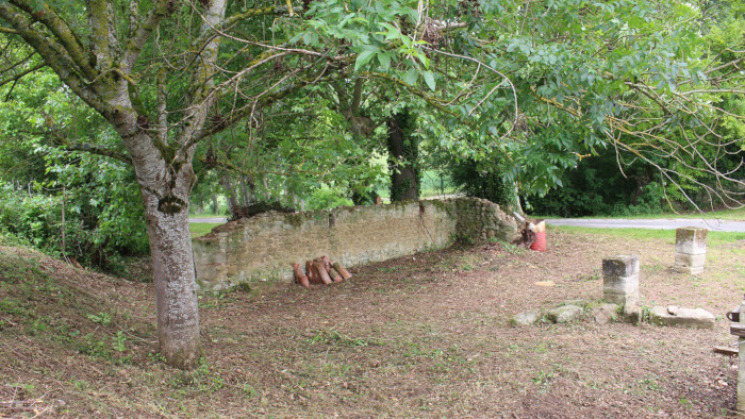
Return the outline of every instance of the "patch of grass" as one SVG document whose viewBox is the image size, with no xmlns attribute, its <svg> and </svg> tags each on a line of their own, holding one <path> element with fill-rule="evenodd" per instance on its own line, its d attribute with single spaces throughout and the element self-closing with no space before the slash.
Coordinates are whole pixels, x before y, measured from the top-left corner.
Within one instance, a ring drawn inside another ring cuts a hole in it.
<svg viewBox="0 0 745 419">
<path fill-rule="evenodd" d="M 513 254 L 521 254 L 525 253 L 526 249 L 523 247 L 519 246 L 506 242 L 500 242 L 501 247 L 507 252 Z"/>
<path fill-rule="evenodd" d="M 715 219 L 741 221 L 745 220 L 745 208 L 730 210 L 721 210 L 702 212 L 697 212 L 677 213 L 670 212 L 650 214 L 643 214 L 620 216 L 611 216 L 605 215 L 597 216 L 577 217 L 575 218 L 592 219 L 668 219 L 672 218 L 695 219 Z M 540 219 L 562 218 L 563 217 L 550 216 L 531 215 L 531 218 Z"/>
<path fill-rule="evenodd" d="M 546 372 L 540 369 L 537 374 L 533 378 L 532 376 L 532 381 L 538 386 L 544 387 L 549 385 L 554 376 L 552 372 Z"/>
<path fill-rule="evenodd" d="M 187 390 L 199 393 L 212 394 L 226 386 L 226 382 L 222 377 L 220 371 L 212 367 L 202 359 L 200 366 L 192 371 L 181 371 L 175 374 L 170 381 L 170 386 L 177 390 L 175 395 L 180 398 L 187 397 L 189 392 Z"/>
<path fill-rule="evenodd" d="M 93 322 L 96 323 L 100 324 L 104 326 L 109 326 L 111 323 L 111 319 L 112 321 L 111 315 L 105 312 L 100 312 L 97 314 L 87 314 L 86 317 Z"/>
<path fill-rule="evenodd" d="M 648 229 L 626 228 L 598 228 L 567 226 L 549 226 L 549 231 L 554 231 L 570 233 L 582 233 L 593 234 L 630 239 L 657 239 L 664 240 L 672 244 L 675 244 L 675 230 L 662 230 Z M 733 243 L 738 241 L 745 240 L 745 233 L 741 232 L 729 232 L 709 231 L 707 240 L 707 244 L 713 245 L 727 243 Z"/>
<path fill-rule="evenodd" d="M 218 226 L 223 224 L 221 223 L 190 223 L 191 237 L 194 238 L 203 236 L 211 232 L 214 227 Z"/>
<path fill-rule="evenodd" d="M 0 236 L 0 246 L 25 247 L 31 247 L 32 245 L 26 238 L 17 237 L 14 235 L 6 233 L 2 233 Z"/>
<path fill-rule="evenodd" d="M 311 345 L 320 343 L 332 346 L 343 347 L 365 347 L 374 342 L 370 342 L 368 339 L 362 338 L 354 338 L 339 332 L 333 329 L 329 330 L 317 330 L 313 336 L 307 340 Z"/>
<path fill-rule="evenodd" d="M 600 280 L 602 276 L 600 268 L 594 268 L 590 274 L 586 274 L 577 276 L 577 280 L 580 281 L 593 281 Z"/>
</svg>

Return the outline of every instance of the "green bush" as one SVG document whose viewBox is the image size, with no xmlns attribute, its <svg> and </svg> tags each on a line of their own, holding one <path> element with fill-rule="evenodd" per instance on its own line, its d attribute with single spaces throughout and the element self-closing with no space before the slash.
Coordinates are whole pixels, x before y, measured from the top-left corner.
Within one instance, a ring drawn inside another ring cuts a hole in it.
<svg viewBox="0 0 745 419">
<path fill-rule="evenodd" d="M 315 191 L 306 205 L 306 210 L 331 209 L 341 206 L 351 206 L 355 204 L 350 199 L 342 195 L 341 192 L 330 188 L 322 188 Z"/>
<path fill-rule="evenodd" d="M 65 223 L 62 222 L 62 213 L 63 199 L 62 194 L 35 194 L 29 195 L 27 191 L 18 191 L 9 185 L 1 185 L 0 190 L 0 233 L 11 243 L 27 243 L 47 253 L 59 256 L 63 254 L 76 259 L 86 265 L 93 265 L 109 270 L 114 270 L 121 265 L 120 255 L 146 254 L 148 250 L 148 240 L 143 217 L 133 208 L 98 205 L 94 207 L 91 203 L 93 190 L 88 188 L 69 192 L 65 197 Z M 65 242 L 63 249 L 62 234 L 64 228 Z"/>
<path fill-rule="evenodd" d="M 469 159 L 454 163 L 450 168 L 450 176 L 456 187 L 469 196 L 487 199 L 500 205 L 509 204 L 514 193 L 503 179 L 500 173 L 494 171 L 494 167 L 491 162 L 484 162 L 480 163 Z"/>
<path fill-rule="evenodd" d="M 602 215 L 623 216 L 660 213 L 664 210 L 666 205 L 665 192 L 660 184 L 654 167 L 637 163 L 623 169 L 626 177 L 621 173 L 612 152 L 604 155 L 584 159 L 578 163 L 577 167 L 564 172 L 561 178 L 562 187 L 552 190 L 544 196 L 529 196 L 527 200 L 533 213 L 566 217 Z"/>
</svg>

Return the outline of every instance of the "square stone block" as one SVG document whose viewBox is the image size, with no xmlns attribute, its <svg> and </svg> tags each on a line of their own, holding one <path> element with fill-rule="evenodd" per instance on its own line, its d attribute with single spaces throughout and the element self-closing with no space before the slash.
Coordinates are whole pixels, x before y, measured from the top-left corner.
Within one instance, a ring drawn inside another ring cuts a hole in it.
<svg viewBox="0 0 745 419">
<path fill-rule="evenodd" d="M 604 277 L 603 286 L 603 297 L 604 301 L 622 305 L 631 303 L 635 303 L 639 301 L 639 274 L 625 277 Z"/>
<path fill-rule="evenodd" d="M 676 252 L 691 254 L 699 254 L 706 253 L 706 240 L 708 233 L 707 229 L 691 227 L 685 227 L 676 229 Z"/>
<path fill-rule="evenodd" d="M 691 254 L 676 252 L 675 257 L 675 268 L 686 268 L 690 267 L 695 268 L 701 268 L 705 265 L 706 253 L 698 254 Z"/>
<path fill-rule="evenodd" d="M 610 278 L 630 277 L 639 274 L 639 255 L 620 255 L 612 258 L 604 259 L 602 263 L 603 265 L 603 278 Z"/>
<path fill-rule="evenodd" d="M 704 266 L 698 267 L 680 267 L 676 266 L 672 268 L 675 270 L 673 271 L 675 271 L 692 275 L 697 275 L 702 274 L 704 270 Z"/>
</svg>

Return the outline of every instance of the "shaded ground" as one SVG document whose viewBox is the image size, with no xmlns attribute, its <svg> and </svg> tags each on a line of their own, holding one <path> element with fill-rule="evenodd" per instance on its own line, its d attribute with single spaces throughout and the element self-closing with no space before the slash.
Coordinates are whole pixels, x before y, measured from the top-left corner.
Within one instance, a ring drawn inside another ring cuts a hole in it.
<svg viewBox="0 0 745 419">
<path fill-rule="evenodd" d="M 248 294 L 235 292 L 218 298 L 201 297 L 201 311 L 207 363 L 192 373 L 165 368 L 156 353 L 152 287 L 87 273 L 39 256 L 30 262 L 28 252 L 16 257 L 17 250 L 0 247 L 0 416 L 41 412 L 43 416 L 124 416 L 128 417 L 285 416 L 610 417 L 707 417 L 725 415 L 734 407 L 735 373 L 728 358 L 710 353 L 713 346 L 734 343 L 724 319 L 711 331 L 613 324 L 600 326 L 587 319 L 573 324 L 510 328 L 507 321 L 517 312 L 530 308 L 549 308 L 569 300 L 580 300 L 589 308 L 601 298 L 600 262 L 603 256 L 632 252 L 642 255 L 641 290 L 645 305 L 666 304 L 705 308 L 720 316 L 739 303 L 745 284 L 745 240 L 710 246 L 707 271 L 700 279 L 670 271 L 674 252 L 673 239 L 622 240 L 595 234 L 559 233 L 549 232 L 549 251 L 542 254 L 493 245 L 471 249 L 427 253 L 352 270 L 356 277 L 342 284 L 308 290 L 289 285 L 267 286 Z M 556 287 L 536 287 L 535 282 L 553 280 Z"/>
</svg>

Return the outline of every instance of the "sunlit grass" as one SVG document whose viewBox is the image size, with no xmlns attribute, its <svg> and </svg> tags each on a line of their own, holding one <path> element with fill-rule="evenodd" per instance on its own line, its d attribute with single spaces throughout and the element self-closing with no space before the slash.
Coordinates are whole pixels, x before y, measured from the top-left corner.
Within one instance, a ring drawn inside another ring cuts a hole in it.
<svg viewBox="0 0 745 419">
<path fill-rule="evenodd" d="M 202 236 L 208 234 L 215 227 L 221 225 L 221 223 L 191 223 L 190 226 L 191 233 L 191 237 L 194 238 Z"/>
<path fill-rule="evenodd" d="M 661 239 L 671 243 L 675 243 L 675 230 L 646 229 L 628 228 L 598 228 L 586 227 L 564 226 L 553 226 L 549 225 L 547 230 L 574 233 L 585 233 L 630 239 Z M 709 231 L 707 239 L 707 243 L 712 245 L 736 242 L 741 240 L 745 240 L 745 233 L 741 232 L 729 232 Z"/>
<path fill-rule="evenodd" d="M 745 221 L 745 208 L 739 208 L 741 209 L 711 211 L 702 213 L 700 212 L 677 213 L 670 212 L 651 214 L 623 215 L 609 216 L 599 216 L 577 217 L 575 218 L 584 218 L 613 219 L 617 218 L 624 219 L 668 219 L 673 218 L 696 219 L 717 219 L 726 220 Z M 547 216 L 531 215 L 531 217 L 536 219 L 545 218 L 549 219 L 554 218 L 563 218 L 555 216 Z"/>
</svg>

